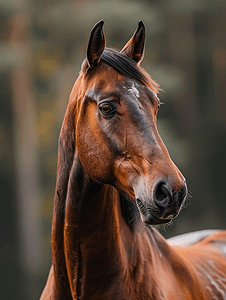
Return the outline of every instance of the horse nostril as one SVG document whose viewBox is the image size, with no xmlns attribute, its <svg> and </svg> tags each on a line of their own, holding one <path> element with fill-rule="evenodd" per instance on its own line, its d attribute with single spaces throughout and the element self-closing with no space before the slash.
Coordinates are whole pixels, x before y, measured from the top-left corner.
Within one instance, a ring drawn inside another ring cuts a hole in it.
<svg viewBox="0 0 226 300">
<path fill-rule="evenodd" d="M 167 186 L 165 182 L 161 181 L 162 182 L 157 183 L 154 189 L 153 196 L 154 201 L 156 205 L 160 208 L 166 208 L 171 200 L 173 199 L 172 191 L 171 187 Z"/>
</svg>

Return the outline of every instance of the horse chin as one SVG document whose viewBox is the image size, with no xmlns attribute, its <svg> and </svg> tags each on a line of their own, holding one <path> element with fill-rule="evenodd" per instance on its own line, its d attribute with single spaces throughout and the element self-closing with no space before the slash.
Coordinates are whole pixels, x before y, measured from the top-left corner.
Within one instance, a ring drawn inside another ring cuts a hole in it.
<svg viewBox="0 0 226 300">
<path fill-rule="evenodd" d="M 149 213 L 148 217 L 147 215 L 142 213 L 141 216 L 142 221 L 146 224 L 149 225 L 159 225 L 168 223 L 171 219 L 160 219 Z"/>
<path fill-rule="evenodd" d="M 167 217 L 168 218 L 160 218 L 155 216 L 151 211 L 146 208 L 140 199 L 136 199 L 136 201 L 141 217 L 142 220 L 145 224 L 150 225 L 159 225 L 168 223 L 174 218 L 172 215 Z"/>
</svg>

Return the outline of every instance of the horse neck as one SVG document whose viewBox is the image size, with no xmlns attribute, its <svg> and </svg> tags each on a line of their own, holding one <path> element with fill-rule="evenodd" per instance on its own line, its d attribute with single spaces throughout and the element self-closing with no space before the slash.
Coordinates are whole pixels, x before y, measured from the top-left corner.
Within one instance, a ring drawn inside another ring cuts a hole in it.
<svg viewBox="0 0 226 300">
<path fill-rule="evenodd" d="M 122 210 L 120 201 L 120 197 L 116 189 L 108 185 L 95 184 L 85 173 L 77 157 L 73 162 L 67 183 L 67 194 L 64 202 L 60 201 L 60 186 L 57 186 L 56 193 L 55 206 L 53 222 L 53 236 L 52 240 L 53 250 L 53 259 L 55 283 L 55 299 L 60 299 L 63 293 L 66 299 L 75 299 L 85 293 L 91 293 L 85 297 L 90 300 L 91 295 L 96 293 L 96 288 L 101 286 L 104 288 L 110 285 L 104 281 L 108 277 L 119 282 L 124 282 L 125 278 L 131 276 L 135 276 L 137 282 L 141 283 L 139 288 L 143 290 L 148 290 L 148 293 L 158 294 L 159 286 L 157 275 L 163 267 L 164 263 L 170 263 L 171 259 L 176 257 L 174 251 L 173 252 L 159 233 L 152 228 L 148 229 L 143 227 L 139 217 L 135 225 L 128 225 L 122 214 Z"/>
<path fill-rule="evenodd" d="M 87 176 L 78 160 L 73 167 L 69 179 L 66 203 L 65 208 L 65 220 L 64 225 L 65 231 L 74 227 L 76 228 L 76 234 L 79 243 L 85 239 L 88 239 L 97 233 L 107 230 L 112 226 L 114 228 L 119 221 L 119 215 L 120 209 L 119 200 L 119 196 L 117 192 L 113 187 L 96 183 Z"/>
<path fill-rule="evenodd" d="M 57 179 L 54 208 L 52 231 L 52 252 L 54 275 L 54 286 L 55 299 L 61 299 L 62 294 L 68 299 L 72 299 L 72 293 L 74 298 L 81 293 L 81 287 L 79 279 L 82 278 L 89 283 L 89 278 L 84 279 L 88 274 L 92 280 L 92 284 L 88 286 L 91 293 L 90 286 L 97 287 L 99 283 L 97 273 L 93 274 L 93 270 L 92 266 L 98 265 L 98 274 L 105 275 L 107 270 L 111 270 L 111 276 L 113 277 L 117 275 L 122 281 L 129 268 L 140 269 L 139 274 L 142 277 L 146 269 L 142 266 L 142 261 L 149 261 L 149 267 L 153 270 L 152 262 L 158 249 L 164 242 L 153 229 L 149 230 L 143 227 L 142 223 L 139 217 L 135 225 L 128 225 L 122 214 L 122 208 L 128 210 L 128 207 L 122 207 L 120 203 L 120 197 L 116 189 L 108 185 L 95 184 L 87 175 L 83 169 L 76 153 L 74 133 L 74 116 L 70 109 L 66 121 L 62 128 L 61 135 L 59 142 L 59 149 Z M 89 270 L 84 276 L 81 272 L 88 268 Z M 121 203 L 126 203 L 123 198 Z M 144 254 L 144 245 L 146 249 Z M 94 280 L 98 280 L 95 284 Z"/>
<path fill-rule="evenodd" d="M 78 279 L 81 275 L 81 263 L 85 269 L 96 263 L 101 263 L 98 268 L 103 268 L 103 271 L 99 274 L 104 274 L 104 268 L 108 265 L 114 260 L 115 267 L 121 268 L 123 259 L 121 233 L 122 230 L 130 230 L 121 213 L 120 197 L 116 189 L 108 185 L 102 185 L 94 183 L 85 173 L 80 163 L 78 158 L 75 157 L 69 174 L 67 174 L 68 180 L 63 179 L 61 175 L 60 166 L 58 172 L 58 181 L 56 191 L 52 233 L 53 263 L 57 288 L 60 295 L 60 290 L 67 291 L 68 299 L 71 299 L 71 291 L 75 295 L 79 294 L 79 288 L 74 286 L 72 282 L 78 282 Z M 62 181 L 67 184 L 67 188 L 62 188 Z M 88 275 L 92 276 L 92 267 Z M 116 256 L 118 260 L 116 264 L 116 262 Z"/>
</svg>

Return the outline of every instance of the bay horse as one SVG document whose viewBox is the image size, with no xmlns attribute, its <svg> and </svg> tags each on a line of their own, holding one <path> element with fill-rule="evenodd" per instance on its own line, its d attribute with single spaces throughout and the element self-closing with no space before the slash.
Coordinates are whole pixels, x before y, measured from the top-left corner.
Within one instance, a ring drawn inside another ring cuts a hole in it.
<svg viewBox="0 0 226 300">
<path fill-rule="evenodd" d="M 87 56 L 82 65 L 80 74 L 72 90 L 59 138 L 57 177 L 52 228 L 52 264 L 46 285 L 40 299 L 45 300 L 102 300 L 189 300 L 226 299 L 226 233 L 222 231 L 200 231 L 165 240 L 152 225 L 168 223 L 178 215 L 185 201 L 187 194 L 186 180 L 173 162 L 157 131 L 156 116 L 161 103 L 157 96 L 159 87 L 140 65 L 144 53 L 145 31 L 144 23 L 140 21 L 137 30 L 120 52 L 107 48 L 103 31 L 103 21 L 99 21 L 92 29 L 87 50 Z"/>
</svg>

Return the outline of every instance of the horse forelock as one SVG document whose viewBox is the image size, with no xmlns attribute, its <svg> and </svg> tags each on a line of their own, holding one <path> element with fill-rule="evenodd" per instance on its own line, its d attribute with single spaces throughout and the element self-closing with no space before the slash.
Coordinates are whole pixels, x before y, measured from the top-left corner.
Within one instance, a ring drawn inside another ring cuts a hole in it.
<svg viewBox="0 0 226 300">
<path fill-rule="evenodd" d="M 87 79 L 93 78 L 94 74 L 95 76 L 95 71 L 97 70 L 100 65 L 106 64 L 111 67 L 120 74 L 124 75 L 125 76 L 136 80 L 140 82 L 151 89 L 153 92 L 158 93 L 160 89 L 159 84 L 154 81 L 149 74 L 132 59 L 124 54 L 117 51 L 113 49 L 107 48 L 105 48 L 103 52 L 101 57 L 100 64 L 90 69 L 88 69 L 88 65 L 85 60 L 82 66 L 82 70 L 88 70 L 85 72 Z"/>
</svg>

